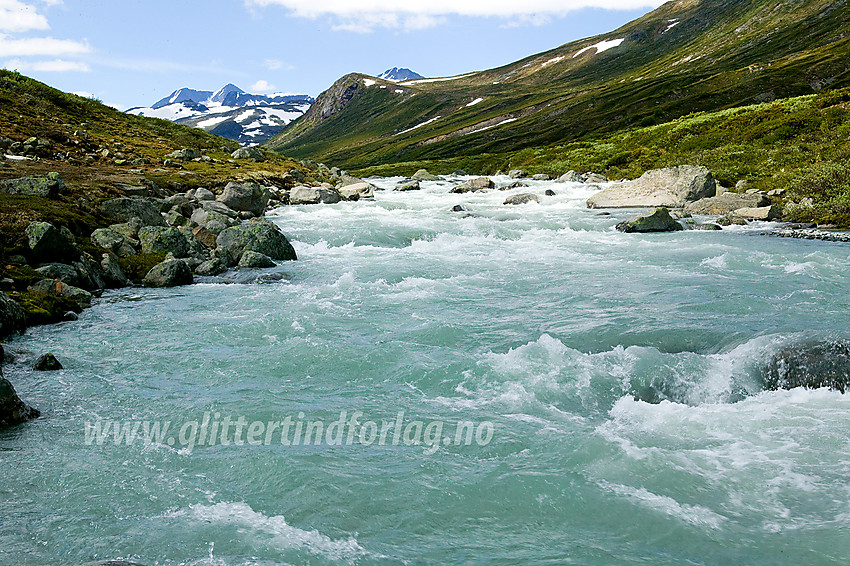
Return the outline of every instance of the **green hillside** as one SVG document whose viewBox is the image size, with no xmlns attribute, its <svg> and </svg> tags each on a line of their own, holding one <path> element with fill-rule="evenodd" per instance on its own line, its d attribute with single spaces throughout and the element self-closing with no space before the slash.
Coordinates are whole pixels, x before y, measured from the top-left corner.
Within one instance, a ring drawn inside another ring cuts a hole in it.
<svg viewBox="0 0 850 566">
<path fill-rule="evenodd" d="M 396 162 L 448 158 L 485 152 L 500 153 L 556 144 L 631 128 L 665 123 L 696 111 L 714 111 L 850 85 L 850 13 L 843 0 L 687 0 L 668 3 L 614 32 L 568 44 L 497 69 L 432 82 L 414 81 L 396 84 L 360 75 L 347 75 L 321 95 L 308 113 L 285 130 L 268 145 L 293 157 L 309 157 L 352 168 Z M 614 40 L 602 52 L 589 47 Z"/>
</svg>

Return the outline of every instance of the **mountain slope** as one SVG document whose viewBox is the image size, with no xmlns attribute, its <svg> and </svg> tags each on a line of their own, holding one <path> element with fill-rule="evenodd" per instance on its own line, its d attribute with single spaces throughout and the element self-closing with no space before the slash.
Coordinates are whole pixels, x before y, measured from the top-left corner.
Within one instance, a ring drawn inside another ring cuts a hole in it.
<svg viewBox="0 0 850 566">
<path fill-rule="evenodd" d="M 609 34 L 578 41 L 497 69 L 440 79 L 413 80 L 394 83 L 362 75 L 347 75 L 321 95 L 305 116 L 289 126 L 268 145 L 293 156 L 317 158 L 351 168 L 384 163 L 520 150 L 633 127 L 661 123 L 695 111 L 714 110 L 815 92 L 823 88 L 850 85 L 850 11 L 845 0 L 684 0 L 671 2 Z"/>
<path fill-rule="evenodd" d="M 268 96 L 248 93 L 233 84 L 228 84 L 217 91 L 199 91 L 187 88 L 178 89 L 149 108 L 130 108 L 127 113 L 140 116 L 155 117 L 202 129 L 211 133 L 249 145 L 263 143 L 273 138 L 289 123 L 302 115 L 309 107 L 313 100 L 310 96 L 277 94 Z"/>
</svg>

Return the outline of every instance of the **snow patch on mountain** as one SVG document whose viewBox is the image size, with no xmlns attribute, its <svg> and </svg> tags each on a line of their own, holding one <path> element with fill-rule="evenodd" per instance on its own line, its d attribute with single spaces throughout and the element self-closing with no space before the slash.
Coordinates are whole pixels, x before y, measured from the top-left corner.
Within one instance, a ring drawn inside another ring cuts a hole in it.
<svg viewBox="0 0 850 566">
<path fill-rule="evenodd" d="M 625 40 L 625 38 L 619 38 L 621 39 L 607 40 L 609 41 L 604 40 L 594 45 L 583 48 L 573 55 L 573 59 L 579 56 L 585 52 L 592 49 L 596 49 L 596 54 L 598 54 L 613 48 L 617 47 L 622 44 Z"/>
</svg>

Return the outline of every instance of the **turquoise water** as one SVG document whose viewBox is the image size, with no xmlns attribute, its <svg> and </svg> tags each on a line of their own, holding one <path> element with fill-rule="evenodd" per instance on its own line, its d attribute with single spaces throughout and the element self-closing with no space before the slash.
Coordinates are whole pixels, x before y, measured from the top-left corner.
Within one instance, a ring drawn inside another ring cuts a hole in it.
<svg viewBox="0 0 850 566">
<path fill-rule="evenodd" d="M 585 186 L 534 182 L 531 192 L 557 191 L 538 205 L 502 206 L 505 192 L 449 196 L 447 183 L 426 183 L 419 193 L 378 192 L 375 202 L 283 208 L 270 217 L 291 237 L 301 260 L 280 265 L 291 280 L 261 285 L 202 284 L 169 290 L 134 289 L 110 292 L 75 323 L 34 329 L 9 344 L 19 362 L 4 368 L 23 398 L 43 410 L 44 418 L 0 434 L 0 564 L 45 565 L 122 558 L 153 565 L 392 564 L 844 564 L 850 549 L 850 397 L 826 390 L 761 392 L 759 368 L 779 347 L 811 337 L 850 337 L 850 246 L 758 236 L 759 227 L 652 235 L 619 234 L 612 227 L 629 212 L 600 217 L 583 207 L 590 193 Z M 403 410 L 405 422 L 445 423 L 435 443 L 355 442 L 193 446 L 182 443 L 86 443 L 87 425 L 116 421 L 173 421 L 175 428 L 216 414 L 249 421 L 334 422 L 342 411 L 388 427 Z M 31 373 L 24 368 L 29 356 L 52 351 L 67 368 L 59 373 Z M 468 443 L 446 443 L 461 421 L 470 421 L 483 436 Z M 449 211 L 454 204 L 464 204 L 475 217 Z"/>
</svg>

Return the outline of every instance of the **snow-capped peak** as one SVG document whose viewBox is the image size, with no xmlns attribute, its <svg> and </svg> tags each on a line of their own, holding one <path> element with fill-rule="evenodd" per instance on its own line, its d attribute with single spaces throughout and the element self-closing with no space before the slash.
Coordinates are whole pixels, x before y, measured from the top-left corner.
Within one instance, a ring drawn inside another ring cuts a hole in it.
<svg viewBox="0 0 850 566">
<path fill-rule="evenodd" d="M 394 82 L 398 82 L 416 79 L 422 79 L 424 77 L 406 68 L 401 68 L 393 67 L 393 68 L 385 71 L 378 76 L 378 78 Z"/>
</svg>

